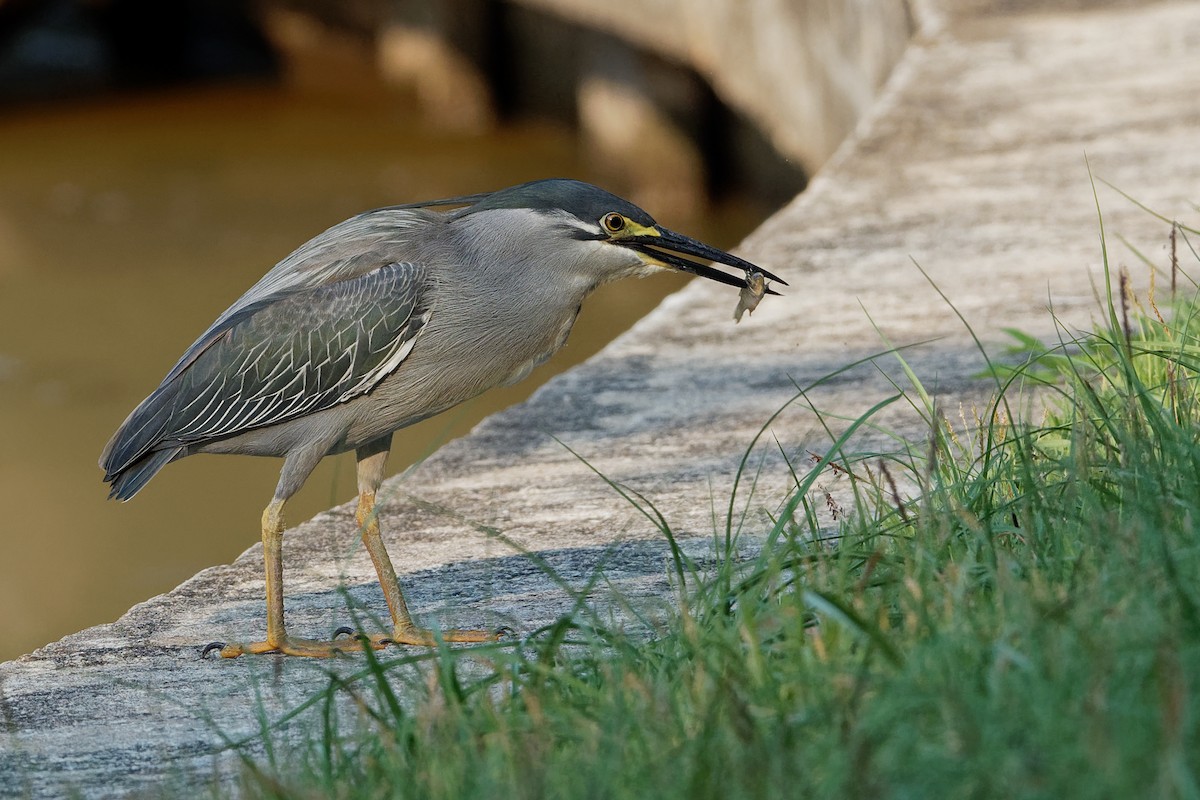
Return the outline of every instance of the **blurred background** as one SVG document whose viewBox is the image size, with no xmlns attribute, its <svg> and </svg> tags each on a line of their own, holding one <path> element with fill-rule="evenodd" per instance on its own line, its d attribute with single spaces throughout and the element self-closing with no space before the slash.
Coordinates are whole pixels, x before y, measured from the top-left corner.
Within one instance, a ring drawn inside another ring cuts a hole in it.
<svg viewBox="0 0 1200 800">
<path fill-rule="evenodd" d="M 761 129 L 725 104 L 692 67 L 536 6 L 502 2 L 239 2 L 235 0 L 0 0 L 0 661 L 82 628 L 116 618 L 132 605 L 173 587 L 205 566 L 229 561 L 258 540 L 258 518 L 273 489 L 280 461 L 202 456 L 175 463 L 129 504 L 109 503 L 96 461 L 107 438 L 209 322 L 278 260 L 325 227 L 371 207 L 491 190 L 538 177 L 566 176 L 597 182 L 640 203 L 665 224 L 728 249 L 805 185 L 800 159 L 781 156 Z M 494 411 L 520 400 L 553 374 L 586 358 L 685 282 L 662 276 L 609 287 L 587 305 L 566 349 L 519 386 L 497 391 L 397 435 L 389 469 L 397 472 Z M 327 459 L 288 508 L 291 523 L 354 496 L 353 455 Z"/>
</svg>

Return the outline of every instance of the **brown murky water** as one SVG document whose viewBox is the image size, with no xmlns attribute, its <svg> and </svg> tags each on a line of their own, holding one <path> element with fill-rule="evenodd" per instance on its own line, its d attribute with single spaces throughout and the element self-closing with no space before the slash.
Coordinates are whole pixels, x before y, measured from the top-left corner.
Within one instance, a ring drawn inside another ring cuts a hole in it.
<svg viewBox="0 0 1200 800">
<path fill-rule="evenodd" d="M 272 88 L 226 88 L 9 112 L 0 117 L 0 661 L 87 626 L 114 619 L 134 603 L 171 588 L 205 566 L 230 560 L 258 539 L 258 518 L 277 478 L 278 460 L 199 456 L 171 465 L 129 504 L 108 502 L 96 462 L 106 438 L 212 319 L 283 255 L 325 227 L 370 207 L 492 189 L 538 177 L 565 175 L 587 178 L 569 131 L 547 125 L 514 125 L 485 140 L 414 134 L 401 110 L 374 99 L 299 95 Z M 496 392 L 397 435 L 390 468 L 395 472 L 493 411 L 520 400 L 553 374 L 589 356 L 684 282 L 677 277 L 663 276 L 608 287 L 588 304 L 567 348 L 521 385 Z M 354 495 L 353 459 L 327 459 L 288 509 L 295 522 Z M 730 247 L 755 224 L 757 210 L 723 209 L 718 227 L 704 226 L 711 243 Z"/>
</svg>

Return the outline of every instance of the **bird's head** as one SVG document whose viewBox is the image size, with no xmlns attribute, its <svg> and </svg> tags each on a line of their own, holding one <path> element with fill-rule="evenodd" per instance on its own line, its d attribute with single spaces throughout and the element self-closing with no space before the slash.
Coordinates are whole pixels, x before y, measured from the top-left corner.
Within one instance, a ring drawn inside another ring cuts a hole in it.
<svg viewBox="0 0 1200 800">
<path fill-rule="evenodd" d="M 531 182 L 484 195 L 459 199 L 471 203 L 460 215 L 488 215 L 492 212 L 511 212 L 494 215 L 497 219 L 495 230 L 512 239 L 521 240 L 530 251 L 546 260 L 589 264 L 601 281 L 666 269 L 684 271 L 739 288 L 747 287 L 746 278 L 728 273 L 702 262 L 710 261 L 740 270 L 747 276 L 756 273 L 785 286 L 784 280 L 748 261 L 657 224 L 651 216 L 632 203 L 591 184 L 565 179 L 549 179 Z M 767 294 L 778 294 L 767 288 Z"/>
</svg>

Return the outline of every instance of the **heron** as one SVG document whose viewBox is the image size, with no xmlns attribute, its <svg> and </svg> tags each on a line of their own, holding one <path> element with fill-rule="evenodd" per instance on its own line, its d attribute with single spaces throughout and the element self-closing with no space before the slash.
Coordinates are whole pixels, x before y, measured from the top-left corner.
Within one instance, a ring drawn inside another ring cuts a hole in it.
<svg viewBox="0 0 1200 800">
<path fill-rule="evenodd" d="M 759 294 L 778 294 L 762 281 L 786 282 L 750 262 L 662 226 L 636 205 L 593 185 L 570 179 L 545 179 L 487 193 L 373 209 L 337 224 L 294 250 L 225 310 L 176 362 L 155 390 L 131 412 L 104 448 L 100 460 L 112 499 L 130 500 L 168 463 L 198 453 L 255 455 L 283 458 L 279 481 L 261 519 L 266 595 L 266 639 L 241 643 L 213 642 L 203 649 L 226 658 L 267 653 L 323 658 L 366 647 L 495 641 L 505 631 L 420 628 L 412 618 L 381 535 L 375 506 L 394 432 L 467 401 L 490 388 L 519 382 L 564 345 L 585 298 L 601 284 L 664 270 L 683 271 Z M 392 630 L 349 639 L 312 640 L 292 636 L 285 626 L 282 557 L 285 505 L 324 457 L 348 451 L 355 452 L 358 496 L 356 518 L 391 615 Z M 743 272 L 743 278 L 703 262 L 714 262 Z"/>
</svg>

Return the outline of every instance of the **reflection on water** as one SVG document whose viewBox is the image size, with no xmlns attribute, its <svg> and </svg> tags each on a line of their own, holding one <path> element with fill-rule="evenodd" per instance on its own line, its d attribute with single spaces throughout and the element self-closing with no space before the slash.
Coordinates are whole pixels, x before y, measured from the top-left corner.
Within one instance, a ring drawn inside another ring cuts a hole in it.
<svg viewBox="0 0 1200 800">
<path fill-rule="evenodd" d="M 297 95 L 263 87 L 118 100 L 83 107 L 30 109 L 0 118 L 0 660 L 90 625 L 114 619 L 134 603 L 171 588 L 206 565 L 229 561 L 258 539 L 258 515 L 273 491 L 279 460 L 200 456 L 170 465 L 130 504 L 108 503 L 96 460 L 107 438 L 207 324 L 270 266 L 304 240 L 347 216 L 379 205 L 476 192 L 553 174 L 586 178 L 569 131 L 543 126 L 510 127 L 485 141 L 414 134 L 401 111 L 386 103 Z M 486 414 L 522 399 L 550 375 L 590 355 L 683 283 L 679 278 L 662 276 L 607 287 L 587 305 L 566 349 L 522 385 L 494 392 L 397 435 L 390 468 L 396 472 L 447 438 L 460 435 Z M 295 522 L 353 496 L 353 457 L 327 459 L 288 508 Z M 717 246 L 730 246 L 756 222 L 753 211 L 729 208 L 704 235 Z M 704 222 L 662 220 L 688 229 Z"/>
</svg>

